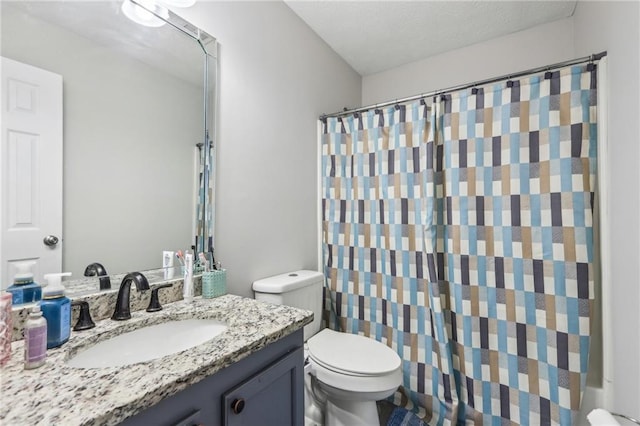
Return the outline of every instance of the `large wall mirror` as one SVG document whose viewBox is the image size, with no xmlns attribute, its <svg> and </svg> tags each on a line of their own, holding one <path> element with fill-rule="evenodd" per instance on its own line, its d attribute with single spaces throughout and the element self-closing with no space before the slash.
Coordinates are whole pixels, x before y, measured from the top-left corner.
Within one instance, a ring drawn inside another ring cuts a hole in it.
<svg viewBox="0 0 640 426">
<path fill-rule="evenodd" d="M 144 27 L 126 18 L 121 10 L 121 2 L 107 1 L 82 2 L 78 1 L 1 1 L 1 56 L 62 75 L 63 84 L 63 229 L 61 237 L 62 270 L 72 272 L 74 278 L 81 278 L 88 263 L 100 262 L 110 274 L 161 268 L 163 250 L 184 250 L 195 244 L 195 234 L 205 232 L 204 240 L 212 240 L 203 229 L 212 229 L 210 213 L 201 211 L 202 196 L 211 195 L 210 190 L 199 189 L 202 176 L 203 151 L 209 143 L 205 133 L 212 133 L 216 76 L 215 39 L 173 14 L 169 17 L 175 22 L 158 28 Z M 2 271 L 2 288 L 10 284 L 8 271 Z M 51 271 L 35 271 L 36 278 Z M 209 249 L 204 245 L 197 250 Z"/>
</svg>

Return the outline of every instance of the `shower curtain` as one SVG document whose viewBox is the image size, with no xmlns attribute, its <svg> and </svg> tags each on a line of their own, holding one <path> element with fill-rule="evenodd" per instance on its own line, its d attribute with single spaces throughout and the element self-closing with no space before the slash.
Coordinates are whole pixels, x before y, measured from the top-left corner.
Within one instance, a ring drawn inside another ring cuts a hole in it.
<svg viewBox="0 0 640 426">
<path fill-rule="evenodd" d="M 198 183 L 197 188 L 196 201 L 194 243 L 196 249 L 196 253 L 203 252 L 213 252 L 213 233 L 214 201 L 213 197 L 214 189 L 214 183 L 212 165 L 215 164 L 214 153 L 214 149 L 210 140 L 208 144 L 202 144 L 197 146 L 197 161 L 196 170 Z M 206 136 L 208 139 L 208 131 Z"/>
<path fill-rule="evenodd" d="M 424 102 L 325 120 L 322 136 L 322 226 L 326 283 L 325 318 L 330 327 L 375 338 L 395 349 L 403 360 L 403 383 L 393 402 L 413 409 L 430 424 L 569 424 L 577 411 L 586 380 L 593 287 L 593 208 L 596 162 L 596 72 L 593 63 L 440 96 L 428 108 Z"/>
<path fill-rule="evenodd" d="M 323 125 L 324 130 L 321 138 L 322 215 L 323 252 L 328 286 L 325 290 L 325 320 L 331 328 L 372 337 L 392 347 L 402 357 L 405 395 L 409 397 L 407 403 L 431 409 L 432 393 L 438 391 L 437 378 L 431 386 L 431 377 L 438 369 L 429 363 L 439 361 L 434 355 L 438 344 L 431 322 L 423 238 L 426 221 L 426 204 L 423 196 L 426 182 L 426 142 L 429 132 L 428 109 L 424 103 L 416 103 L 367 112 L 359 115 L 328 119 Z"/>
</svg>

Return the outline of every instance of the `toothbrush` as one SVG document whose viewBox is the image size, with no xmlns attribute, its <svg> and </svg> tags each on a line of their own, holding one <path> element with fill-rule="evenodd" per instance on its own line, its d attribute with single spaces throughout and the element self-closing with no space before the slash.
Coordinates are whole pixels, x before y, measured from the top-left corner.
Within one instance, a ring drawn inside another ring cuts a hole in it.
<svg viewBox="0 0 640 426">
<path fill-rule="evenodd" d="M 205 273 L 206 272 L 209 272 L 209 266 L 208 261 L 207 261 L 203 252 L 200 252 L 198 256 L 200 263 L 204 268 Z"/>
<path fill-rule="evenodd" d="M 183 254 L 181 250 L 178 250 L 176 253 L 176 258 L 177 256 L 179 263 L 180 261 L 181 266 L 185 266 L 184 260 L 183 258 Z"/>
<path fill-rule="evenodd" d="M 213 251 L 212 249 L 209 253 L 211 256 L 211 269 L 215 271 L 218 271 L 223 268 L 221 267 L 220 262 L 216 262 L 216 258 L 214 257 L 213 256 Z"/>
<path fill-rule="evenodd" d="M 207 259 L 210 266 L 210 270 L 212 271 L 215 270 L 215 264 L 213 261 L 213 253 L 210 249 L 210 251 L 206 253 Z"/>
</svg>

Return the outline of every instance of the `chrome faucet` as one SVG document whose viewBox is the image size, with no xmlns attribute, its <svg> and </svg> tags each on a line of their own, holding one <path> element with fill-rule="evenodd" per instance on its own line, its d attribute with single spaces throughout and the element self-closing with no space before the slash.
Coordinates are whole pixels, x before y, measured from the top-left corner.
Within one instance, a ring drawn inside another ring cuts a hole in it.
<svg viewBox="0 0 640 426">
<path fill-rule="evenodd" d="M 106 270 L 102 264 L 96 262 L 89 264 L 86 268 L 84 272 L 84 276 L 90 277 L 91 276 L 99 276 L 100 290 L 110 289 L 111 287 L 110 279 Z"/>
<path fill-rule="evenodd" d="M 126 320 L 131 318 L 130 309 L 130 292 L 131 282 L 135 283 L 137 290 L 141 291 L 150 289 L 147 278 L 139 272 L 134 272 L 126 275 L 121 282 L 118 294 L 114 313 L 111 318 L 114 320 Z"/>
</svg>

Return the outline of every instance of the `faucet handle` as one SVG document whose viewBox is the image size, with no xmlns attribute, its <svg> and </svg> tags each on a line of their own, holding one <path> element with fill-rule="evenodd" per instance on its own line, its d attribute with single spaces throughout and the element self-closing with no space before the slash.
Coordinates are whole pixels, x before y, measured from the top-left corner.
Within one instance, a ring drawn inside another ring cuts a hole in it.
<svg viewBox="0 0 640 426">
<path fill-rule="evenodd" d="M 89 304 L 87 301 L 73 301 L 71 306 L 79 306 L 80 310 L 78 320 L 76 324 L 73 328 L 74 331 L 80 331 L 90 329 L 96 326 L 90 315 Z"/>
<path fill-rule="evenodd" d="M 150 301 L 149 305 L 146 310 L 148 312 L 155 312 L 161 310 L 162 310 L 162 306 L 160 305 L 158 295 L 158 291 L 163 288 L 171 287 L 174 285 L 171 283 L 166 283 L 168 284 L 163 284 L 156 287 L 156 288 L 152 289 Z"/>
</svg>

